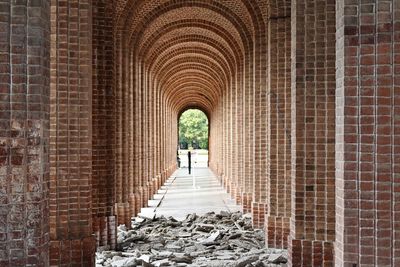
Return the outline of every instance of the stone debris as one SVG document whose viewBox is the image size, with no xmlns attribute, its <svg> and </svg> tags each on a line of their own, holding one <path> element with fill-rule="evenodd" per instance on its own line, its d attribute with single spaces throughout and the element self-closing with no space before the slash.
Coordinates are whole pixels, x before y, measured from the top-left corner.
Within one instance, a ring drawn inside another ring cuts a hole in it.
<svg viewBox="0 0 400 267">
<path fill-rule="evenodd" d="M 202 216 L 192 214 L 188 215 L 184 221 L 178 221 L 171 217 L 145 218 L 137 218 L 132 223 L 132 229 L 128 230 L 124 225 L 118 226 L 118 251 L 104 251 L 96 253 L 96 267 L 145 267 L 178 266 L 217 267 L 264 267 L 287 266 L 287 250 L 267 249 L 264 244 L 264 232 L 260 230 L 253 230 L 251 224 L 251 217 L 238 212 L 234 213 L 222 212 L 218 214 L 212 212 Z"/>
</svg>

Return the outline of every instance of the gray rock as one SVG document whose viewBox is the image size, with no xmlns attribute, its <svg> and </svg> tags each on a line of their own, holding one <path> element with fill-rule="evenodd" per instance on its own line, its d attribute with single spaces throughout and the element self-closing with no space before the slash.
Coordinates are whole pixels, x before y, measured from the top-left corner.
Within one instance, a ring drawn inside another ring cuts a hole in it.
<svg viewBox="0 0 400 267">
<path fill-rule="evenodd" d="M 235 267 L 246 267 L 247 265 L 259 260 L 259 256 L 247 256 L 249 257 L 244 257 L 239 259 L 236 264 Z"/>
<path fill-rule="evenodd" d="M 264 247 L 265 233 L 261 230 L 253 230 L 251 217 L 237 212 L 233 213 L 223 212 L 216 214 L 212 212 L 200 217 L 195 214 L 188 215 L 184 221 L 178 221 L 171 217 L 137 218 L 132 221 L 132 230 L 128 230 L 123 226 L 118 226 L 118 247 L 123 251 L 119 252 L 111 251 L 99 251 L 96 255 L 96 267 L 128 267 L 132 266 L 151 267 L 173 266 L 204 267 L 264 267 L 285 265 L 287 261 L 287 250 L 269 249 Z"/>
<path fill-rule="evenodd" d="M 193 262 L 193 258 L 190 256 L 186 255 L 182 256 L 177 256 L 175 255 L 171 257 L 170 260 L 177 263 L 182 263 L 191 264 Z"/>
<path fill-rule="evenodd" d="M 197 215 L 194 213 L 192 214 L 187 215 L 187 216 L 185 221 L 188 222 L 192 222 L 196 220 L 197 219 Z"/>
<path fill-rule="evenodd" d="M 120 259 L 112 262 L 111 266 L 114 267 L 133 267 L 137 266 L 135 258 L 127 258 L 123 259 Z"/>
<path fill-rule="evenodd" d="M 265 265 L 262 261 L 258 261 L 256 262 L 255 262 L 253 266 L 256 267 L 265 267 Z"/>
<path fill-rule="evenodd" d="M 218 237 L 220 236 L 220 231 L 215 231 L 217 232 L 212 233 L 209 237 L 201 241 L 201 244 L 206 246 L 209 245 L 213 245 Z"/>
<path fill-rule="evenodd" d="M 183 248 L 180 246 L 179 246 L 172 244 L 167 244 L 169 245 L 165 246 L 166 249 L 170 251 L 177 252 L 181 252 Z"/>
<path fill-rule="evenodd" d="M 167 251 L 163 251 L 159 253 L 158 256 L 162 257 L 167 258 L 171 257 L 173 254 L 173 252 Z"/>
<path fill-rule="evenodd" d="M 164 260 L 159 260 L 151 263 L 156 267 L 169 266 L 171 265 L 171 264 L 169 260 L 167 259 L 162 259 Z"/>
<path fill-rule="evenodd" d="M 217 256 L 217 259 L 220 260 L 234 260 L 237 258 L 233 255 L 229 254 L 227 254 L 223 255 Z"/>
<path fill-rule="evenodd" d="M 181 238 L 188 238 L 192 237 L 192 233 L 180 232 L 178 236 Z"/>
<path fill-rule="evenodd" d="M 148 255 L 143 255 L 138 259 L 141 260 L 143 262 L 150 263 L 150 256 Z"/>
<path fill-rule="evenodd" d="M 214 229 L 214 225 L 210 224 L 198 224 L 196 228 L 196 231 L 205 232 L 209 233 L 210 232 Z"/>
<path fill-rule="evenodd" d="M 271 263 L 278 264 L 285 263 L 287 262 L 287 258 L 282 254 L 271 254 L 270 256 L 269 254 L 268 262 Z"/>
<path fill-rule="evenodd" d="M 235 233 L 231 235 L 227 238 L 230 239 L 236 239 L 241 237 L 243 235 L 240 233 Z"/>
</svg>

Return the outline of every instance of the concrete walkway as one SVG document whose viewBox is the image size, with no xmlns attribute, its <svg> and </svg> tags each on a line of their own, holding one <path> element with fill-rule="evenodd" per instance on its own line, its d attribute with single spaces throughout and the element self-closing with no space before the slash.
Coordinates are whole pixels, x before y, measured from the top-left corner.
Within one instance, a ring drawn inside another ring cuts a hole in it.
<svg viewBox="0 0 400 267">
<path fill-rule="evenodd" d="M 215 176 L 208 168 L 194 168 L 194 172 L 195 180 L 192 175 L 189 176 L 187 168 L 183 168 L 178 170 L 171 176 L 163 187 L 159 191 L 149 203 L 149 207 L 142 209 L 139 215 L 147 217 L 159 216 L 163 215 L 167 217 L 172 216 L 178 220 L 184 220 L 187 214 L 194 213 L 201 215 L 211 211 L 217 212 L 224 211 L 233 212 L 241 210 L 241 207 L 235 204 L 228 194 L 224 190 Z"/>
</svg>

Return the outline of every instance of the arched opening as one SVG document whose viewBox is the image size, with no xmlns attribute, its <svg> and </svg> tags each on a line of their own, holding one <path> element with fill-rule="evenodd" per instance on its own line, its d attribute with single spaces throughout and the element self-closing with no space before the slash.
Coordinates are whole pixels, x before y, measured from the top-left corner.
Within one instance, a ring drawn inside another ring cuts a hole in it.
<svg viewBox="0 0 400 267">
<path fill-rule="evenodd" d="M 199 109 L 195 108 L 190 108 L 180 113 L 178 120 L 178 167 L 188 167 L 188 152 L 191 152 L 191 156 L 196 167 L 208 167 L 209 134 L 209 119 L 205 112 Z"/>
</svg>

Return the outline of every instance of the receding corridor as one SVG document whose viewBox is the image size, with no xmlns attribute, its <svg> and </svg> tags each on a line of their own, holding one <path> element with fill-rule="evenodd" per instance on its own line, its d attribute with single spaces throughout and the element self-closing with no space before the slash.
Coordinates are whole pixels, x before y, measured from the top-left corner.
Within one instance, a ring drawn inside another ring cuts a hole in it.
<svg viewBox="0 0 400 267">
<path fill-rule="evenodd" d="M 0 0 L 0 267 L 95 267 L 95 252 L 100 249 L 117 249 L 117 228 L 124 224 L 131 232 L 131 219 L 141 213 L 157 213 L 181 217 L 183 213 L 241 209 L 252 217 L 248 221 L 255 230 L 264 232 L 265 249 L 287 250 L 287 266 L 295 267 L 400 267 L 400 0 Z M 183 167 L 188 163 L 182 150 L 206 150 L 209 158 L 193 170 L 197 176 L 195 189 L 182 169 L 178 171 L 181 154 Z M 199 125 L 202 121 L 203 135 L 183 130 L 185 125 Z M 190 121 L 185 114 L 194 115 Z"/>
</svg>

